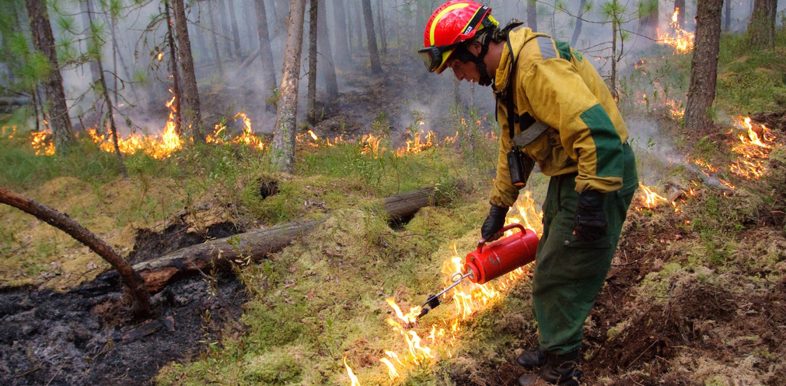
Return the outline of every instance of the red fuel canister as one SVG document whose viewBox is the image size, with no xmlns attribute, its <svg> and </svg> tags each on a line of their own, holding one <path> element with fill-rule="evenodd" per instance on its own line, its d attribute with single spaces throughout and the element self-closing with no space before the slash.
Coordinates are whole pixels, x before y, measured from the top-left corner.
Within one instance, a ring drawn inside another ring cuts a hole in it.
<svg viewBox="0 0 786 386">
<path fill-rule="evenodd" d="M 521 231 L 488 244 L 481 243 L 476 250 L 466 255 L 464 267 L 464 272 L 471 273 L 470 280 L 478 284 L 482 284 L 514 270 L 535 260 L 539 239 L 535 232 L 525 228 L 520 224 L 511 224 L 502 228 L 503 232 L 517 227 Z"/>
</svg>

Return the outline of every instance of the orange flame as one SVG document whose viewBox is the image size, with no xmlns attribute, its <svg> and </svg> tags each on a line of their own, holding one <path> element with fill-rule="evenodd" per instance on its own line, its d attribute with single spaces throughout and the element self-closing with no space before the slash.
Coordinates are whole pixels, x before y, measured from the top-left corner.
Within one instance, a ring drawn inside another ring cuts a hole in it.
<svg viewBox="0 0 786 386">
<path fill-rule="evenodd" d="M 678 17 L 680 12 L 680 8 L 675 8 L 674 12 L 671 18 L 669 25 L 672 31 L 668 32 L 663 32 L 658 29 L 658 39 L 660 43 L 673 47 L 675 53 L 688 53 L 692 51 L 694 47 L 694 33 L 689 32 L 681 28 L 678 23 Z"/>
<path fill-rule="evenodd" d="M 639 182 L 640 191 L 642 194 L 642 205 L 647 208 L 652 209 L 657 207 L 663 203 L 670 203 L 667 199 L 654 192 L 651 188 Z"/>
<path fill-rule="evenodd" d="M 3 125 L 0 129 L 0 136 L 5 137 L 9 139 L 13 139 L 14 135 L 15 135 L 17 130 L 17 126 L 15 125 Z"/>
<path fill-rule="evenodd" d="M 732 147 L 732 151 L 743 157 L 736 160 L 729 166 L 732 173 L 740 177 L 748 179 L 759 179 L 764 176 L 767 170 L 766 160 L 769 156 L 775 137 L 769 129 L 764 125 L 758 124 L 754 127 L 750 117 L 737 116 L 735 119 L 736 124 L 743 132 L 738 135 L 739 142 Z"/>
<path fill-rule="evenodd" d="M 429 365 L 440 358 L 452 356 L 451 348 L 456 346 L 461 329 L 461 321 L 468 319 L 502 299 L 515 283 L 523 278 L 527 272 L 527 268 L 519 268 L 491 282 L 482 285 L 465 281 L 453 290 L 452 295 L 455 306 L 451 315 L 432 324 L 426 336 L 415 330 L 405 328 L 413 325 L 421 309 L 419 306 L 412 307 L 407 313 L 403 312 L 393 298 L 386 299 L 396 317 L 387 318 L 387 323 L 399 334 L 403 342 L 399 352 L 386 349 L 384 357 L 378 360 L 383 364 L 391 380 L 399 377 L 414 367 Z M 526 192 L 515 205 L 508 218 L 509 223 L 520 223 L 541 233 L 541 215 L 529 192 Z M 442 272 L 448 274 L 459 272 L 463 269 L 463 260 L 454 248 L 454 254 L 443 262 Z M 451 280 L 446 280 L 445 284 L 449 284 Z"/>
<path fill-rule="evenodd" d="M 55 154 L 55 145 L 52 136 L 52 132 L 48 129 L 36 132 L 31 132 L 31 144 L 36 155 L 51 156 Z"/>
</svg>

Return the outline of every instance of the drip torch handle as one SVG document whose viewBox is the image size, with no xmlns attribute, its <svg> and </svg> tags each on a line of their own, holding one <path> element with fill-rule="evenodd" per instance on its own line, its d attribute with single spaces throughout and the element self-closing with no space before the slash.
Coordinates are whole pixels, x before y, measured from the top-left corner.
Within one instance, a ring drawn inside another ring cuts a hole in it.
<svg viewBox="0 0 786 386">
<path fill-rule="evenodd" d="M 521 232 L 526 232 L 526 229 L 522 224 L 518 223 L 512 223 L 503 227 L 503 228 L 498 232 L 503 233 L 514 228 L 518 228 Z M 477 248 L 478 253 L 482 253 L 483 248 L 487 243 L 486 239 L 481 239 L 478 243 Z"/>
</svg>

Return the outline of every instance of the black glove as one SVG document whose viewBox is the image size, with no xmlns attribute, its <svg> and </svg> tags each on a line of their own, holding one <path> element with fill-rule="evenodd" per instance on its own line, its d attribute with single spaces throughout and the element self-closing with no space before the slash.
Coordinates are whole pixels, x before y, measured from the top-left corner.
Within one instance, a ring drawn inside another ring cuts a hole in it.
<svg viewBox="0 0 786 386">
<path fill-rule="evenodd" d="M 579 194 L 574 228 L 573 233 L 576 239 L 582 241 L 594 241 L 606 235 L 607 229 L 607 224 L 604 206 L 605 194 L 594 190 L 586 190 Z"/>
<path fill-rule="evenodd" d="M 489 213 L 482 226 L 481 233 L 483 241 L 493 241 L 500 237 L 499 231 L 503 228 L 506 216 L 509 208 L 497 206 L 492 204 Z"/>
</svg>

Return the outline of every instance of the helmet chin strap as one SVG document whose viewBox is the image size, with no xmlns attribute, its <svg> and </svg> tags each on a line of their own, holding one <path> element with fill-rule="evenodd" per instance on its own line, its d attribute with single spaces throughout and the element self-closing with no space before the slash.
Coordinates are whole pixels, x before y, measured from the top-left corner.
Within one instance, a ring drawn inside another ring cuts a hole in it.
<svg viewBox="0 0 786 386">
<path fill-rule="evenodd" d="M 488 72 L 485 64 L 484 59 L 489 49 L 489 45 L 490 39 L 484 34 L 478 41 L 481 45 L 481 51 L 478 56 L 469 51 L 468 47 L 463 47 L 464 53 L 464 57 L 475 64 L 480 76 L 478 83 L 483 86 L 488 86 L 492 84 L 493 78 Z"/>
</svg>

